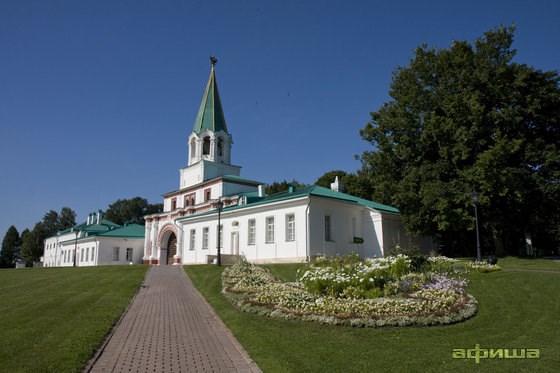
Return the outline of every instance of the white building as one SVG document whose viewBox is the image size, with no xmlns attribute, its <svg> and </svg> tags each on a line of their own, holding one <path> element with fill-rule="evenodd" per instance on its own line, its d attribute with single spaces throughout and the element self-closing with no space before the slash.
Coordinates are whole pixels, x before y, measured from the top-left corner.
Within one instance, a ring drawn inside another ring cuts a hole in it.
<svg viewBox="0 0 560 373">
<path fill-rule="evenodd" d="M 144 227 L 137 224 L 129 224 L 121 226 L 102 218 L 101 212 L 90 214 L 86 222 L 75 226 L 46 239 L 44 244 L 43 267 L 50 267 L 93 266 L 105 265 L 140 264 L 142 260 L 144 243 Z"/>
<path fill-rule="evenodd" d="M 192 132 L 188 139 L 189 150 L 187 167 L 180 170 L 180 188 L 164 195 L 164 212 L 146 216 L 144 255 L 143 262 L 149 264 L 181 264 L 210 263 L 217 257 L 219 240 L 222 260 L 226 261 L 242 254 L 251 262 L 303 262 L 317 255 L 342 255 L 354 252 L 363 257 L 378 257 L 386 254 L 397 245 L 408 246 L 410 242 L 405 234 L 399 213 L 396 208 L 352 196 L 339 191 L 338 179 L 329 189 L 318 186 L 305 187 L 267 196 L 261 183 L 240 177 L 240 167 L 231 164 L 232 137 L 227 128 L 218 91 L 213 64 L 210 76 Z"/>
</svg>

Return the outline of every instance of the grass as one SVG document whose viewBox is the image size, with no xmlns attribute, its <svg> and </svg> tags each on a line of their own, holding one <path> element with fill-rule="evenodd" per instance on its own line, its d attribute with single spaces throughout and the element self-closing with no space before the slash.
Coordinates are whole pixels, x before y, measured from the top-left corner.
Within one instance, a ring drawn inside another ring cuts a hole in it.
<svg viewBox="0 0 560 373">
<path fill-rule="evenodd" d="M 541 270 L 560 271 L 560 260 L 556 260 L 544 259 L 536 258 L 522 259 L 515 257 L 505 257 L 498 260 L 498 265 L 505 269 L 517 270 L 521 269 L 526 270 Z"/>
<path fill-rule="evenodd" d="M 429 327 L 362 329 L 321 325 L 307 322 L 278 320 L 239 312 L 223 298 L 220 292 L 220 273 L 222 269 L 215 266 L 191 266 L 185 268 L 195 285 L 199 289 L 240 342 L 264 372 L 315 372 L 412 371 L 439 372 L 444 371 L 467 372 L 478 370 L 502 372 L 512 371 L 543 372 L 557 371 L 560 366 L 560 332 L 560 306 L 558 290 L 560 286 L 560 273 L 516 271 L 521 268 L 550 269 L 550 262 L 531 264 L 521 259 L 507 258 L 498 262 L 507 269 L 501 272 L 470 275 L 471 283 L 468 289 L 480 302 L 479 313 L 473 318 L 462 323 L 447 326 Z M 481 360 L 477 365 L 473 359 L 465 360 L 452 359 L 452 349 L 474 348 L 477 343 L 482 348 L 540 348 L 541 358 L 537 360 L 507 360 L 503 359 Z M 285 280 L 293 281 L 298 265 L 268 265 L 272 272 Z"/>
<path fill-rule="evenodd" d="M 0 362 L 0 372 L 79 372 L 95 352 L 124 310 L 142 282 L 148 266 L 108 266 L 106 267 L 24 269 L 0 270 Z"/>
</svg>

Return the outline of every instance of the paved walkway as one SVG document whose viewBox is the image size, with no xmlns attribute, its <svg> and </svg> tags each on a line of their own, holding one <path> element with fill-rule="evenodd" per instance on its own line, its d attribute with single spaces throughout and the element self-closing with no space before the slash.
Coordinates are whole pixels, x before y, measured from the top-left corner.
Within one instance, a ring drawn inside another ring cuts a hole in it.
<svg viewBox="0 0 560 373">
<path fill-rule="evenodd" d="M 199 292 L 195 288 L 181 266 L 162 266 L 150 266 L 142 287 L 99 355 L 85 371 L 96 372 L 260 372 L 259 368 L 250 358 Z"/>
</svg>

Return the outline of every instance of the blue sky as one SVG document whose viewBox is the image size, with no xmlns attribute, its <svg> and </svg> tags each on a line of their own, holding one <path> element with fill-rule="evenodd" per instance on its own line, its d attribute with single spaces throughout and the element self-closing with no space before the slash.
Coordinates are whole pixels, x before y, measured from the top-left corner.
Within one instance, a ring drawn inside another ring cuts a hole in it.
<svg viewBox="0 0 560 373">
<path fill-rule="evenodd" d="M 353 173 L 360 165 L 353 156 L 371 148 L 357 133 L 369 121 L 369 114 L 386 102 L 393 69 L 407 64 L 415 48 L 422 43 L 446 49 L 453 40 L 473 40 L 500 24 L 517 26 L 514 47 L 519 50 L 515 61 L 546 70 L 559 69 L 560 3 L 552 0 L 515 1 L 416 1 L 226 1 L 92 1 L 2 0 L 0 10 L 0 238 L 13 223 L 20 231 L 35 224 L 49 210 L 69 206 L 78 213 L 78 220 L 83 221 L 89 212 L 101 209 L 120 198 L 145 197 L 152 203 L 161 202 L 161 194 L 179 188 L 179 169 L 187 165 L 187 143 L 210 71 L 209 55 L 218 56 L 216 74 L 229 131 L 233 134 L 232 162 L 242 167 L 242 176 L 268 183 L 285 179 L 311 183 L 328 170 L 341 169 Z"/>
</svg>

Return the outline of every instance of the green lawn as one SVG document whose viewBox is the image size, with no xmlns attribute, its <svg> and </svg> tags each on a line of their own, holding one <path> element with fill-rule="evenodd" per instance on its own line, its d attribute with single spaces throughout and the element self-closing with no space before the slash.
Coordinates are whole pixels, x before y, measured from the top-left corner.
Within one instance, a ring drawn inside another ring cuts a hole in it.
<svg viewBox="0 0 560 373">
<path fill-rule="evenodd" d="M 266 372 L 315 372 L 319 371 L 348 372 L 381 371 L 470 372 L 476 370 L 505 372 L 510 371 L 545 372 L 558 371 L 560 367 L 560 293 L 560 272 L 526 272 L 517 269 L 550 270 L 558 263 L 544 262 L 507 258 L 498 262 L 506 268 L 503 272 L 470 275 L 471 282 L 468 291 L 480 301 L 479 312 L 474 318 L 451 326 L 399 328 L 363 329 L 322 325 L 306 322 L 271 319 L 255 315 L 240 313 L 220 295 L 220 268 L 211 265 L 184 267 L 193 281 L 259 366 Z M 477 343 L 482 348 L 540 348 L 541 358 L 528 360 L 485 359 L 476 364 L 473 359 L 465 360 L 452 359 L 453 349 L 474 348 Z M 272 272 L 286 280 L 293 280 L 298 265 L 268 265 Z"/>
<path fill-rule="evenodd" d="M 0 372 L 79 372 L 91 357 L 122 313 L 142 282 L 148 266 L 108 266 L 104 267 L 70 268 L 19 269 L 0 270 L 0 362 Z"/>
<path fill-rule="evenodd" d="M 265 372 L 368 371 L 496 371 L 526 371 L 547 372 L 560 370 L 560 293 L 560 263 L 537 259 L 504 258 L 498 263 L 506 269 L 502 272 L 472 275 L 469 290 L 480 302 L 479 314 L 466 322 L 445 327 L 364 329 L 337 327 L 294 321 L 285 321 L 240 313 L 223 298 L 220 292 L 220 268 L 211 265 L 184 267 L 194 282 L 253 358 Z M 108 267 L 0 270 L 0 372 L 76 372 L 82 369 L 123 311 L 143 279 L 147 266 L 116 266 Z M 474 348 L 477 343 L 483 348 L 538 348 L 542 351 L 540 360 L 483 360 L 477 365 L 474 360 L 452 360 L 453 348 Z M 283 279 L 293 281 L 298 265 L 268 265 L 272 272 Z"/>
</svg>

